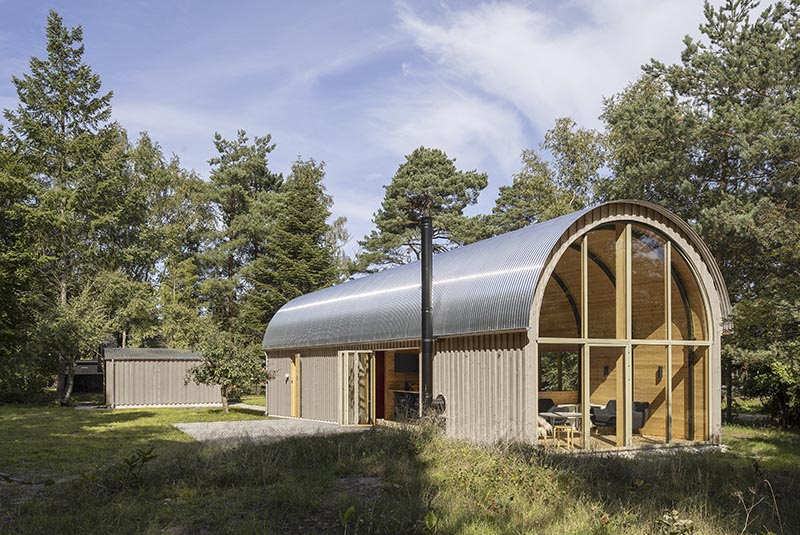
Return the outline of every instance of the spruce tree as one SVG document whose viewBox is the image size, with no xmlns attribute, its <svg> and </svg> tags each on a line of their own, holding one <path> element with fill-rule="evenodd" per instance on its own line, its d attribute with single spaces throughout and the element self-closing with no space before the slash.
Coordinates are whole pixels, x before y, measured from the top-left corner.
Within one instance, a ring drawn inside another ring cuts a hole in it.
<svg viewBox="0 0 800 535">
<path fill-rule="evenodd" d="M 44 386 L 45 376 L 39 372 L 41 363 L 24 355 L 23 350 L 29 342 L 33 322 L 32 295 L 35 279 L 32 267 L 34 256 L 29 247 L 26 228 L 29 215 L 28 205 L 33 194 L 29 173 L 8 146 L 0 128 L 0 402 L 18 400 L 27 392 Z"/>
<path fill-rule="evenodd" d="M 260 340 L 267 324 L 278 309 L 293 298 L 330 285 L 338 280 L 337 246 L 333 238 L 332 228 L 327 221 L 331 214 L 332 199 L 325 191 L 323 183 L 325 174 L 323 162 L 297 159 L 292 166 L 291 173 L 275 195 L 271 196 L 263 214 L 264 218 L 269 217 L 269 235 L 265 243 L 264 253 L 245 269 L 245 277 L 248 289 L 242 312 L 242 329 L 255 342 Z"/>
<path fill-rule="evenodd" d="M 105 240 L 105 230 L 113 228 L 114 200 L 105 193 L 115 189 L 104 187 L 120 180 L 120 176 L 107 166 L 120 142 L 120 130 L 110 122 L 112 92 L 102 93 L 100 79 L 83 60 L 82 28 L 67 29 L 59 15 L 51 10 L 47 23 L 47 57 L 30 59 L 30 73 L 13 79 L 20 104 L 13 110 L 5 110 L 4 115 L 9 124 L 7 143 L 33 177 L 28 224 L 30 247 L 37 254 L 34 262 L 37 293 L 44 297 L 37 305 L 38 330 L 44 332 L 63 325 L 81 325 L 66 321 L 75 310 L 71 302 L 73 297 L 85 295 L 85 285 L 112 255 L 113 244 Z M 67 371 L 71 380 L 75 360 L 83 355 L 74 352 L 88 348 L 87 344 L 67 344 L 64 351 L 52 351 L 43 346 L 39 349 L 56 358 L 61 372 Z"/>
</svg>

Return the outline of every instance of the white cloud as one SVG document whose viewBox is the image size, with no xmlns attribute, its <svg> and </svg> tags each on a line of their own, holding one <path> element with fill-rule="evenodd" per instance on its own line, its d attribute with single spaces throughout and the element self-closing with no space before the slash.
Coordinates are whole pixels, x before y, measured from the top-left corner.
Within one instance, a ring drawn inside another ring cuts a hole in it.
<svg viewBox="0 0 800 535">
<path fill-rule="evenodd" d="M 464 94 L 442 84 L 422 84 L 418 83 L 396 91 L 374 106 L 368 113 L 366 120 L 372 122 L 374 137 L 392 153 L 401 157 L 421 145 L 440 148 L 451 157 L 456 157 L 460 168 L 480 168 L 492 163 L 518 159 L 520 148 L 524 144 L 520 119 L 515 112 L 502 104 L 473 94 Z"/>
<path fill-rule="evenodd" d="M 583 125 L 597 126 L 602 96 L 612 96 L 640 74 L 640 66 L 653 57 L 670 61 L 677 60 L 683 34 L 696 32 L 697 24 L 702 18 L 702 4 L 693 0 L 662 2 L 616 0 L 588 1 L 572 4 L 570 10 L 555 10 L 550 2 L 531 5 L 500 3 L 484 4 L 470 10 L 447 12 L 441 21 L 428 22 L 403 4 L 398 11 L 401 26 L 431 59 L 433 71 L 505 102 L 517 109 L 540 131 L 549 127 L 555 117 L 570 115 Z"/>
</svg>

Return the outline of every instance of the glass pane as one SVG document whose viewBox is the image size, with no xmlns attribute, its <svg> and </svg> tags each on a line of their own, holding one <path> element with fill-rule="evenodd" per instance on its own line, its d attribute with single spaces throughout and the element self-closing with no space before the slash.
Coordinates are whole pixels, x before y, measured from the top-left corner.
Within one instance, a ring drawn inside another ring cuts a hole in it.
<svg viewBox="0 0 800 535">
<path fill-rule="evenodd" d="M 651 231 L 639 226 L 633 226 L 632 233 L 631 255 L 632 279 L 631 283 L 632 291 L 631 301 L 632 309 L 632 330 L 634 339 L 654 339 L 663 340 L 667 338 L 666 327 L 666 305 L 664 251 L 665 240 Z"/>
<path fill-rule="evenodd" d="M 699 288 L 687 262 L 679 251 L 673 249 L 672 260 L 672 310 L 673 340 L 707 340 L 707 335 L 704 306 Z"/>
<path fill-rule="evenodd" d="M 667 414 L 666 388 L 667 378 L 665 374 L 667 362 L 668 348 L 664 346 L 646 346 L 642 345 L 633 347 L 633 396 L 632 419 L 633 437 L 634 445 L 665 443 L 667 430 Z"/>
<path fill-rule="evenodd" d="M 550 351 L 540 351 L 539 362 L 539 390 L 544 392 L 553 391 L 558 391 L 558 352 Z"/>
<path fill-rule="evenodd" d="M 589 399 L 592 428 L 590 448 L 599 449 L 624 445 L 624 393 L 624 348 L 618 347 L 590 347 L 590 399 Z"/>
<path fill-rule="evenodd" d="M 538 404 L 539 422 L 539 436 L 543 443 L 559 447 L 570 448 L 580 447 L 580 433 L 582 422 L 580 403 L 580 346 L 571 344 L 567 345 L 543 344 L 539 346 L 539 400 Z"/>
<path fill-rule="evenodd" d="M 566 391 L 579 391 L 580 367 L 580 358 L 577 350 L 571 351 L 562 351 L 560 354 L 560 380 L 561 390 Z"/>
<path fill-rule="evenodd" d="M 577 397 L 579 389 L 580 373 L 580 364 L 579 345 L 563 345 L 541 344 L 539 348 L 539 391 L 543 394 L 539 397 L 553 398 L 555 404 L 562 403 L 577 403 Z M 553 393 L 568 393 L 564 395 L 549 396 Z"/>
<path fill-rule="evenodd" d="M 588 251 L 588 263 L 587 267 L 588 285 L 588 329 L 590 338 L 625 338 L 624 328 L 625 324 L 624 318 L 619 318 L 621 325 L 617 327 L 616 304 L 617 299 L 616 286 L 617 256 L 616 252 L 618 232 L 621 233 L 624 227 L 620 226 L 618 230 L 613 227 L 595 230 L 590 232 L 587 237 Z M 619 327 L 623 328 L 618 337 Z"/>
<path fill-rule="evenodd" d="M 693 372 L 694 390 L 694 416 L 693 420 L 694 428 L 694 440 L 701 441 L 708 441 L 707 416 L 708 411 L 707 402 L 708 397 L 706 390 L 708 367 L 707 348 L 703 347 L 695 348 Z"/>
<path fill-rule="evenodd" d="M 703 441 L 708 439 L 707 426 L 707 394 L 706 390 L 707 378 L 707 348 L 687 346 L 674 346 L 672 354 L 673 376 L 673 441 Z"/>
<path fill-rule="evenodd" d="M 581 298 L 580 277 L 580 252 L 570 247 L 560 259 L 546 287 L 540 314 L 540 336 L 545 337 L 575 338 L 581 336 L 580 327 L 580 302 Z"/>
</svg>

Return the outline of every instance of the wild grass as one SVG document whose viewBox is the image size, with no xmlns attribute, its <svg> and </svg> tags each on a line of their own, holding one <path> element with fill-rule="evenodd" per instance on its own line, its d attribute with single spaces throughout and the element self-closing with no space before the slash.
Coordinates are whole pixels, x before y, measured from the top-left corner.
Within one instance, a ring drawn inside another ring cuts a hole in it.
<svg viewBox="0 0 800 535">
<path fill-rule="evenodd" d="M 633 458 L 617 456 L 561 455 L 516 444 L 480 446 L 443 437 L 433 428 L 405 429 L 380 428 L 364 432 L 296 438 L 270 443 L 201 444 L 176 437 L 169 423 L 185 415 L 162 415 L 160 424 L 142 417 L 142 428 L 162 426 L 160 431 L 141 432 L 139 442 L 116 442 L 117 456 L 106 451 L 106 461 L 96 468 L 82 469 L 76 461 L 71 467 L 83 476 L 76 481 L 44 487 L 27 499 L 0 506 L 0 529 L 13 533 L 423 533 L 478 533 L 631 534 L 688 533 L 708 535 L 742 533 L 800 534 L 800 453 L 794 433 L 734 426 L 724 430 L 732 452 L 641 454 Z M 84 444 L 89 453 L 93 442 L 103 442 L 135 425 L 136 419 L 116 423 Z M 47 412 L 49 421 L 71 415 Z M 32 413 L 23 413 L 22 420 L 37 419 Z M 66 462 L 53 465 L 66 469 Z"/>
</svg>

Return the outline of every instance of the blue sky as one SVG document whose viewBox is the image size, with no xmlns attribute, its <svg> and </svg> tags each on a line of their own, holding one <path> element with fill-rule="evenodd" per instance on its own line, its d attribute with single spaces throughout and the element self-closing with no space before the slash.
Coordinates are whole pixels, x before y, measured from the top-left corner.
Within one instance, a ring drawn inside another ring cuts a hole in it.
<svg viewBox="0 0 800 535">
<path fill-rule="evenodd" d="M 113 115 L 129 132 L 148 131 L 168 153 L 176 153 L 185 165 L 207 178 L 215 130 L 230 138 L 241 128 L 252 136 L 271 133 L 277 146 L 271 157 L 271 169 L 285 173 L 297 155 L 327 162 L 327 189 L 334 198 L 334 216 L 346 216 L 352 237 L 349 253 L 372 227 L 371 218 L 404 155 L 421 145 L 442 148 L 463 168 L 488 172 L 489 184 L 472 213 L 490 211 L 499 186 L 510 183 L 523 149 L 537 146 L 555 118 L 570 115 L 581 125 L 597 127 L 603 97 L 611 96 L 639 75 L 641 65 L 653 57 L 669 63 L 678 60 L 684 34 L 698 35 L 697 26 L 702 20 L 702 1 L 615 0 L 500 2 L 423 2 L 333 1 L 327 2 L 75 1 L 49 2 L 0 0 L 0 109 L 17 105 L 11 76 L 25 73 L 30 55 L 44 56 L 44 26 L 49 8 L 59 11 L 68 26 L 83 25 L 87 61 L 101 77 L 105 89 L 114 90 Z"/>
</svg>

